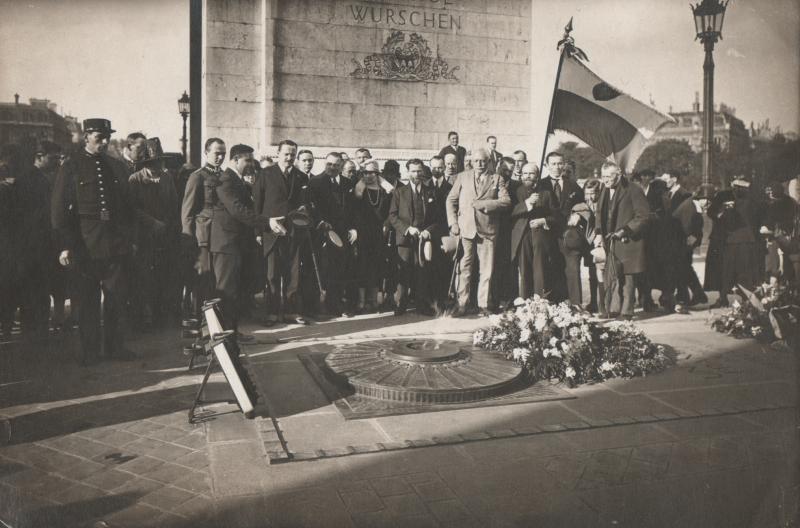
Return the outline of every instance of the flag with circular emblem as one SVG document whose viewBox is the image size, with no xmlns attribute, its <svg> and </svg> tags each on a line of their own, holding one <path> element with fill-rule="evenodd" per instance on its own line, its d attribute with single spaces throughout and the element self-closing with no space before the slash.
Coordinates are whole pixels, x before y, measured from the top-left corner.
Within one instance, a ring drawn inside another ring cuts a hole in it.
<svg viewBox="0 0 800 528">
<path fill-rule="evenodd" d="M 668 116 L 622 92 L 605 82 L 576 57 L 568 55 L 564 57 L 553 102 L 553 116 L 549 133 L 555 130 L 562 130 L 574 135 L 602 154 L 615 161 L 627 172 L 632 171 L 636 161 L 650 139 L 660 127 L 675 120 Z"/>
</svg>

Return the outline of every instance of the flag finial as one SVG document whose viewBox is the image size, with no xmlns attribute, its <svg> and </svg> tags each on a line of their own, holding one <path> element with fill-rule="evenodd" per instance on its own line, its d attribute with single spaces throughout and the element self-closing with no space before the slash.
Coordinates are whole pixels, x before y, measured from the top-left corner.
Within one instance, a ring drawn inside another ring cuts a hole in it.
<svg viewBox="0 0 800 528">
<path fill-rule="evenodd" d="M 564 33 L 561 40 L 557 43 L 557 49 L 561 50 L 569 57 L 575 57 L 588 62 L 588 58 L 583 51 L 575 46 L 574 38 L 570 34 L 573 30 L 573 16 L 564 28 Z"/>
</svg>

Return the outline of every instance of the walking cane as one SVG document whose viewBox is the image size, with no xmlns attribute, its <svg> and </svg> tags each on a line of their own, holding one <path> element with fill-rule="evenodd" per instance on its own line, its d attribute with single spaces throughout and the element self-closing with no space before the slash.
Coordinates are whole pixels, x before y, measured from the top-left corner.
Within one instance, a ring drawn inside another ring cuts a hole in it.
<svg viewBox="0 0 800 528">
<path fill-rule="evenodd" d="M 327 294 L 326 291 L 323 287 L 319 270 L 318 262 L 316 252 L 311 235 L 311 230 L 307 229 L 306 231 L 312 259 L 312 263 L 314 270 L 317 283 L 320 294 L 319 295 L 319 301 L 322 309 L 325 303 Z"/>
<path fill-rule="evenodd" d="M 460 278 L 460 271 L 459 260 L 458 255 L 461 248 L 461 239 L 459 236 L 459 241 L 454 253 L 453 262 L 453 268 L 451 275 L 448 292 L 448 298 L 453 299 L 457 301 L 457 293 L 458 285 Z"/>
</svg>

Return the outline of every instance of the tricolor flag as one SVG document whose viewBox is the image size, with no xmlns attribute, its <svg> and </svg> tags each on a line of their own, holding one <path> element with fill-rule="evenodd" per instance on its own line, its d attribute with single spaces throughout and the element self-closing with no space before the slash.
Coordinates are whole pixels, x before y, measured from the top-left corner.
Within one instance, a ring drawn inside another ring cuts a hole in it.
<svg viewBox="0 0 800 528">
<path fill-rule="evenodd" d="M 646 143 L 662 125 L 674 121 L 671 117 L 661 113 L 614 88 L 597 76 L 572 54 L 565 53 L 553 101 L 553 115 L 549 132 L 562 130 L 574 135 L 602 154 L 614 160 L 627 172 L 632 171 L 636 161 L 645 147 Z"/>
</svg>

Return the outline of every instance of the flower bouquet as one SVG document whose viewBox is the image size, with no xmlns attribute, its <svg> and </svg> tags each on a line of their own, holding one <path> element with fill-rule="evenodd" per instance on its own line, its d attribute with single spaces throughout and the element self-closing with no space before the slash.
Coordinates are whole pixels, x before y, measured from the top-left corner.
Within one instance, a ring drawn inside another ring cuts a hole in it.
<svg viewBox="0 0 800 528">
<path fill-rule="evenodd" d="M 742 298 L 742 302 L 735 300 L 731 303 L 730 309 L 714 318 L 711 323 L 712 328 L 722 333 L 726 333 L 737 338 L 753 338 L 769 343 L 779 340 L 791 340 L 796 337 L 800 312 L 800 291 L 780 282 L 764 283 L 751 291 L 740 285 L 736 287 Z"/>
<path fill-rule="evenodd" d="M 554 304 L 538 296 L 527 300 L 516 299 L 513 309 L 492 318 L 490 327 L 476 331 L 473 337 L 474 345 L 501 353 L 523 366 L 534 381 L 554 378 L 573 386 L 589 382 L 596 382 L 615 377 L 632 377 L 662 370 L 668 362 L 663 347 L 653 344 L 632 322 L 612 323 L 605 326 L 591 320 L 589 314 L 567 303 Z"/>
</svg>

